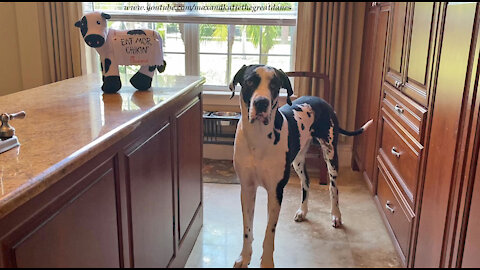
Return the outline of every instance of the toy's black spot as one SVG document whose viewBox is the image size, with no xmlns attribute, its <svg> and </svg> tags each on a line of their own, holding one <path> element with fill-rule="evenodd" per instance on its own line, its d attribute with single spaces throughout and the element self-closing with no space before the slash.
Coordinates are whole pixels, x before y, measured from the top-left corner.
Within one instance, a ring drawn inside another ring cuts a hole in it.
<svg viewBox="0 0 480 270">
<path fill-rule="evenodd" d="M 272 132 L 271 132 L 267 135 L 270 140 L 272 136 Z"/>
<path fill-rule="evenodd" d="M 149 71 L 152 72 L 156 69 L 156 65 L 152 65 L 154 66 L 149 66 Z"/>
<path fill-rule="evenodd" d="M 310 112 L 307 112 L 307 116 L 310 117 L 311 117 L 311 116 Z"/>
<path fill-rule="evenodd" d="M 142 30 L 131 30 L 127 32 L 127 34 L 132 35 L 146 35 L 146 33 Z"/>
<path fill-rule="evenodd" d="M 304 124 L 302 123 L 301 125 L 301 129 L 304 130 L 305 128 Z"/>
<path fill-rule="evenodd" d="M 111 63 L 111 60 L 109 58 L 105 58 L 105 73 L 108 73 Z"/>
<path fill-rule="evenodd" d="M 244 235 L 246 239 L 248 238 L 248 234 L 246 234 Z"/>
</svg>

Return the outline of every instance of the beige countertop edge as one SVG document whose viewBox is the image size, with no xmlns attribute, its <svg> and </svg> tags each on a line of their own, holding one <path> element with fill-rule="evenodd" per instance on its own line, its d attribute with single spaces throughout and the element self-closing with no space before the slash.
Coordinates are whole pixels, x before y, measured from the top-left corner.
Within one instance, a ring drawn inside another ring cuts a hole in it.
<svg viewBox="0 0 480 270">
<path fill-rule="evenodd" d="M 22 205 L 54 184 L 67 175 L 71 173 L 85 163 L 112 145 L 124 138 L 138 127 L 144 119 L 148 118 L 152 113 L 188 93 L 188 90 L 196 88 L 204 84 L 206 80 L 203 76 L 202 79 L 191 84 L 184 88 L 184 90 L 177 93 L 163 103 L 157 105 L 144 113 L 133 118 L 125 123 L 101 136 L 94 141 L 86 145 L 64 159 L 23 184 L 16 190 L 7 195 L 0 200 L 0 218 L 4 217 Z"/>
</svg>

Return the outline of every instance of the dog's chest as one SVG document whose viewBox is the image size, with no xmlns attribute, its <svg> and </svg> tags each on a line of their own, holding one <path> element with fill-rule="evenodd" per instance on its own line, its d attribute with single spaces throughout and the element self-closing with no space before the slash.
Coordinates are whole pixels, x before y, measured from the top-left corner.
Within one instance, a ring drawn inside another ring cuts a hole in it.
<svg viewBox="0 0 480 270">
<path fill-rule="evenodd" d="M 251 175 L 256 183 L 258 185 L 266 187 L 270 185 L 275 186 L 283 177 L 286 164 L 286 155 L 288 150 L 287 137 L 287 133 L 286 129 L 280 132 L 280 139 L 275 145 L 274 142 L 275 139 L 273 135 L 270 140 L 267 135 L 261 138 L 261 134 L 253 140 L 251 139 L 247 141 L 247 138 L 243 136 L 242 132 L 237 133 L 237 140 L 235 144 L 235 163 L 237 164 L 236 169 L 245 171 L 243 173 Z"/>
</svg>

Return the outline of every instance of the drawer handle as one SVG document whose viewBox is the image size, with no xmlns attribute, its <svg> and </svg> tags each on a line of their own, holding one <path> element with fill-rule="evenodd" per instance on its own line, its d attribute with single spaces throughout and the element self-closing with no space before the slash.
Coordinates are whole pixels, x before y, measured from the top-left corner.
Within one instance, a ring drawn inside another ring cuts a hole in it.
<svg viewBox="0 0 480 270">
<path fill-rule="evenodd" d="M 398 89 L 403 87 L 404 85 L 405 84 L 400 81 L 395 81 L 395 87 Z"/>
<path fill-rule="evenodd" d="M 377 2 L 372 2 L 371 6 L 374 7 L 377 5 Z"/>
<path fill-rule="evenodd" d="M 395 211 L 393 207 L 391 206 L 391 202 L 389 201 L 387 201 L 385 205 L 385 208 L 391 212 L 392 213 L 396 212 Z"/>
<path fill-rule="evenodd" d="M 398 150 L 394 147 L 392 147 L 391 152 L 392 154 L 398 158 L 399 158 L 401 154 L 400 155 L 400 151 L 399 153 Z"/>
<path fill-rule="evenodd" d="M 397 104 L 396 104 L 394 108 L 395 110 L 396 111 L 401 114 L 403 114 L 404 110 L 403 107 Z"/>
</svg>

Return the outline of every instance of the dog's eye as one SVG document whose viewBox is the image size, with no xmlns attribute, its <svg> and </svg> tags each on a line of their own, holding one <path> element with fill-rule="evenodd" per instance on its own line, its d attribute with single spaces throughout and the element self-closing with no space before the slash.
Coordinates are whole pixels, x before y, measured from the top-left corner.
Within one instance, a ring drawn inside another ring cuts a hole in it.
<svg viewBox="0 0 480 270">
<path fill-rule="evenodd" d="M 100 25 L 101 24 L 100 21 L 97 21 L 97 24 Z"/>
<path fill-rule="evenodd" d="M 252 87 L 253 86 L 253 82 L 249 80 L 247 81 L 246 82 L 247 86 Z"/>
</svg>

